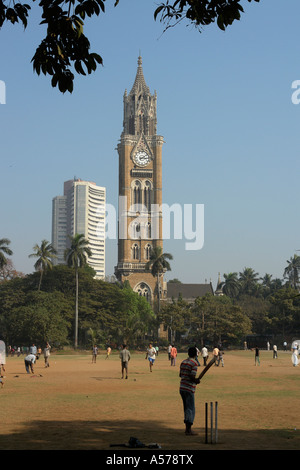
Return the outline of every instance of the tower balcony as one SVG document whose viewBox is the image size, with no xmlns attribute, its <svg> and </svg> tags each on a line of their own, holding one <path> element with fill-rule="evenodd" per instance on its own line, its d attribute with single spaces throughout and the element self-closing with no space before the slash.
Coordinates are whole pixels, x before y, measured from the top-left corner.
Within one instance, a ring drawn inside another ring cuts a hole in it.
<svg viewBox="0 0 300 470">
<path fill-rule="evenodd" d="M 140 271 L 141 272 L 145 271 L 146 263 L 133 263 L 123 262 L 119 262 L 117 266 L 115 268 L 116 271 L 128 271 L 132 272 L 132 271 L 136 272 Z"/>
</svg>

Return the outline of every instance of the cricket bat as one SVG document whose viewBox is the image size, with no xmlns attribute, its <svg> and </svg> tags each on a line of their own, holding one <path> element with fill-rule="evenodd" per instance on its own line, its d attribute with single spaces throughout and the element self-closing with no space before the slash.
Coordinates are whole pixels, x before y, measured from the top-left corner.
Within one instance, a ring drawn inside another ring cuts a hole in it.
<svg viewBox="0 0 300 470">
<path fill-rule="evenodd" d="M 215 362 L 215 355 L 202 371 L 198 377 L 198 379 L 201 379 L 210 368 Z"/>
</svg>

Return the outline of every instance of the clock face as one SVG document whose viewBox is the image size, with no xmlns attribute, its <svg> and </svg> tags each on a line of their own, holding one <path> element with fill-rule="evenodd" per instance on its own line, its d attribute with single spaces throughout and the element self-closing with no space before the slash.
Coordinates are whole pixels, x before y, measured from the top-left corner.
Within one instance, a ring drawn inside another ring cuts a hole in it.
<svg viewBox="0 0 300 470">
<path fill-rule="evenodd" d="M 150 158 L 148 154 L 144 151 L 139 151 L 134 155 L 134 159 L 133 157 L 135 163 L 140 166 L 145 166 L 150 162 Z"/>
</svg>

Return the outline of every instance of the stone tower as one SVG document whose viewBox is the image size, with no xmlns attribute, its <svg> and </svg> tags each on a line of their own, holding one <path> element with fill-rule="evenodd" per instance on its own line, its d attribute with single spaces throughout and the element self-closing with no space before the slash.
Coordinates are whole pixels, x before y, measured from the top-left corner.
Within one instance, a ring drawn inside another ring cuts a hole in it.
<svg viewBox="0 0 300 470">
<path fill-rule="evenodd" d="M 119 217 L 118 240 L 118 264 L 115 269 L 116 278 L 124 283 L 127 279 L 133 290 L 144 296 L 152 303 L 157 294 L 156 280 L 149 271 L 146 271 L 145 266 L 148 260 L 152 249 L 157 246 L 163 246 L 162 237 L 162 153 L 163 137 L 157 134 L 157 97 L 156 92 L 152 95 L 145 81 L 142 65 L 142 60 L 139 56 L 137 72 L 133 86 L 129 94 L 125 91 L 123 99 L 124 108 L 123 131 L 117 148 L 119 157 Z"/>
</svg>

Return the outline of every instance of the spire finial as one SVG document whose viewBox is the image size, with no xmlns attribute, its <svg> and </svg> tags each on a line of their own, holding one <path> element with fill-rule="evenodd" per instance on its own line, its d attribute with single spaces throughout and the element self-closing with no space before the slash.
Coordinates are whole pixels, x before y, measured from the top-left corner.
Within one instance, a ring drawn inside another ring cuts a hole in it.
<svg viewBox="0 0 300 470">
<path fill-rule="evenodd" d="M 131 90 L 130 94 L 136 93 L 138 90 L 142 90 L 145 93 L 150 93 L 149 89 L 146 84 L 143 73 L 142 63 L 142 59 L 141 55 L 139 55 L 138 60 L 138 65 L 137 72 L 134 84 Z"/>
</svg>

